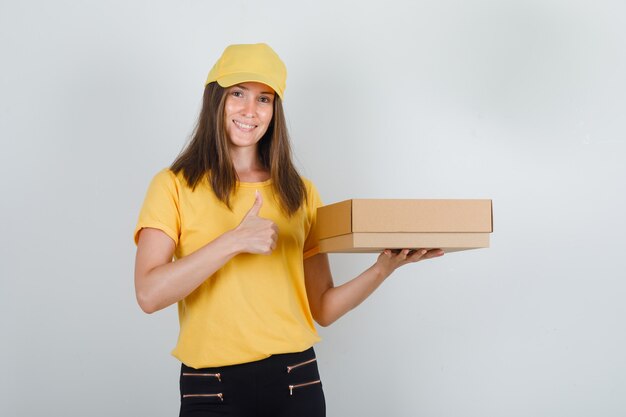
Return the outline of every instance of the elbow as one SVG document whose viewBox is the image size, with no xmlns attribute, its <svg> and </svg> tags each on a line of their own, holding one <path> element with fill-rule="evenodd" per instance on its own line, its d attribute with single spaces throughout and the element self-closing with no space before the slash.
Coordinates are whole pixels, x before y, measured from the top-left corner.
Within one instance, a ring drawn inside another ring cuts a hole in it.
<svg viewBox="0 0 626 417">
<path fill-rule="evenodd" d="M 135 294 L 137 303 L 143 312 L 147 314 L 151 314 L 166 307 L 162 305 L 162 300 L 159 299 L 159 289 L 154 287 L 154 285 L 150 285 L 145 275 L 140 275 L 136 272 L 135 277 Z"/>
<path fill-rule="evenodd" d="M 318 325 L 322 326 L 323 327 L 327 327 L 329 326 L 336 321 L 336 318 L 332 318 L 327 315 L 322 314 L 318 314 L 314 316 L 314 318 Z"/>
<path fill-rule="evenodd" d="M 156 302 L 144 291 L 136 291 L 136 296 L 137 302 L 142 311 L 147 314 L 152 314 L 160 309 L 156 304 Z"/>
<path fill-rule="evenodd" d="M 143 312 L 147 314 L 151 314 L 157 311 L 158 310 L 154 305 L 149 303 L 150 302 L 143 301 L 138 299 L 138 302 L 139 306 Z"/>
<path fill-rule="evenodd" d="M 147 314 L 151 314 L 159 310 L 153 307 L 153 306 L 142 304 L 140 303 L 139 305 L 142 311 Z"/>
<path fill-rule="evenodd" d="M 332 325 L 332 322 L 321 320 L 316 320 L 317 323 L 322 327 L 326 327 L 330 326 L 331 323 Z"/>
<path fill-rule="evenodd" d="M 328 327 L 338 319 L 340 315 L 336 315 L 336 309 L 334 309 L 329 301 L 328 297 L 324 297 L 327 293 L 325 291 L 317 301 L 311 305 L 311 312 L 314 319 L 317 324 L 323 327 Z"/>
</svg>

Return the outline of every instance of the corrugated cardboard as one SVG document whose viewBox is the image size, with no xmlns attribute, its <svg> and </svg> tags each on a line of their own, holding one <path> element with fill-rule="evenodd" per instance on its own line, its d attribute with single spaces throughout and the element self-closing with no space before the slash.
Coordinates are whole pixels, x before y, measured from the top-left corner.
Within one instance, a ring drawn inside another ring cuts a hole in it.
<svg viewBox="0 0 626 417">
<path fill-rule="evenodd" d="M 489 247 L 489 233 L 493 231 L 492 218 L 492 200 L 409 200 L 387 199 L 353 199 L 318 208 L 317 233 L 320 240 L 320 252 L 379 252 L 384 249 L 423 248 L 440 248 L 447 252 L 470 249 Z"/>
</svg>

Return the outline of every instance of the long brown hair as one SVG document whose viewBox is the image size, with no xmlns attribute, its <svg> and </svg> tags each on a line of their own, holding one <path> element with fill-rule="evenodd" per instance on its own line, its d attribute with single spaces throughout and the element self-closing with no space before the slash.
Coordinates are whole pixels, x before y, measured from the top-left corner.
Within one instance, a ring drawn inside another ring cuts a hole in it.
<svg viewBox="0 0 626 417">
<path fill-rule="evenodd" d="M 230 196 L 236 189 L 238 178 L 229 153 L 229 142 L 224 123 L 224 110 L 227 90 L 216 82 L 212 82 L 205 87 L 202 108 L 191 140 L 169 168 L 176 173 L 182 171 L 188 186 L 193 189 L 205 178 L 209 181 L 216 196 L 230 209 Z M 261 165 L 270 172 L 273 188 L 283 211 L 290 216 L 297 211 L 306 199 L 306 188 L 291 159 L 291 148 L 281 98 L 275 94 L 272 120 L 265 134 L 258 143 L 259 156 Z"/>
</svg>

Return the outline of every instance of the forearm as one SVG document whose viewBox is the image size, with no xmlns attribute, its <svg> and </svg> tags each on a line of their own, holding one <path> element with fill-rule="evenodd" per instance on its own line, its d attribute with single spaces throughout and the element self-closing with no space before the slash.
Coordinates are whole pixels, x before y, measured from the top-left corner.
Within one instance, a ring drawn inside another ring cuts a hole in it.
<svg viewBox="0 0 626 417">
<path fill-rule="evenodd" d="M 390 274 L 384 271 L 378 264 L 375 264 L 353 279 L 339 286 L 329 288 L 323 293 L 321 302 L 322 306 L 321 311 L 320 324 L 327 326 L 331 324 L 345 314 L 359 305 L 375 291 Z"/>
<path fill-rule="evenodd" d="M 277 226 L 270 220 L 259 217 L 258 214 L 263 202 L 261 195 L 257 192 L 254 204 L 236 228 L 226 232 L 193 253 L 172 263 L 172 256 L 175 250 L 175 242 L 161 230 L 150 228 L 143 229 L 139 236 L 135 272 L 135 286 L 138 302 L 143 311 L 150 313 L 166 307 L 186 297 L 235 256 L 240 253 L 261 254 L 268 255 L 275 249 L 278 232 Z"/>
<path fill-rule="evenodd" d="M 151 313 L 157 311 L 177 302 L 187 296 L 241 251 L 237 241 L 231 233 L 227 232 L 193 253 L 174 262 L 170 262 L 156 267 L 146 272 L 141 282 L 136 289 L 139 303 L 144 312 Z"/>
<path fill-rule="evenodd" d="M 305 276 L 307 287 L 307 295 L 312 313 L 316 321 L 323 326 L 327 326 L 357 306 L 374 292 L 381 284 L 387 278 L 400 266 L 443 255 L 443 251 L 439 249 L 425 249 L 413 250 L 405 249 L 396 253 L 386 249 L 379 255 L 375 264 L 350 281 L 338 287 L 334 286 L 327 255 L 319 254 L 306 260 L 304 264 Z"/>
</svg>

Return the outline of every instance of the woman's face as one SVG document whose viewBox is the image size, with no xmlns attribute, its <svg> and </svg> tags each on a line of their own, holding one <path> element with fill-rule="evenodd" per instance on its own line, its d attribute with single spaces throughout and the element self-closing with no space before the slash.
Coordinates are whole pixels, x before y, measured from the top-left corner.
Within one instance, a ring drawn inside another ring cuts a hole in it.
<svg viewBox="0 0 626 417">
<path fill-rule="evenodd" d="M 225 124 L 225 128 L 232 146 L 239 147 L 244 147 L 255 146 L 265 133 L 272 119 L 273 113 L 274 92 L 272 88 L 264 84 L 256 82 L 246 82 L 228 87 L 224 110 Z"/>
</svg>

